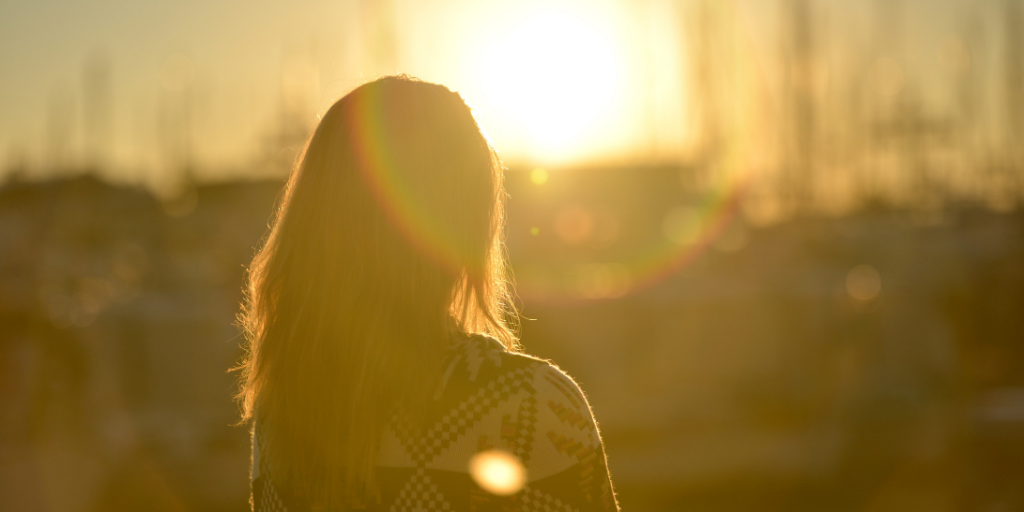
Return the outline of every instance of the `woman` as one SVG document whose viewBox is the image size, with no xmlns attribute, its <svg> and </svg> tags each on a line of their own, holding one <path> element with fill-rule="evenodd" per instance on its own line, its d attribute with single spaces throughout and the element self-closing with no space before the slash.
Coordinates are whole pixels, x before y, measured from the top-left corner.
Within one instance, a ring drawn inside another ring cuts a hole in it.
<svg viewBox="0 0 1024 512">
<path fill-rule="evenodd" d="M 242 321 L 249 346 L 239 392 L 244 421 L 253 420 L 252 503 L 255 510 L 617 510 L 598 431 L 584 396 L 572 380 L 547 362 L 519 354 L 502 240 L 504 195 L 501 164 L 462 98 L 445 87 L 395 75 L 362 85 L 333 105 L 312 134 L 288 183 L 270 233 L 251 265 Z M 511 469 L 525 468 L 525 486 L 497 491 L 468 469 L 480 452 L 511 454 Z"/>
</svg>

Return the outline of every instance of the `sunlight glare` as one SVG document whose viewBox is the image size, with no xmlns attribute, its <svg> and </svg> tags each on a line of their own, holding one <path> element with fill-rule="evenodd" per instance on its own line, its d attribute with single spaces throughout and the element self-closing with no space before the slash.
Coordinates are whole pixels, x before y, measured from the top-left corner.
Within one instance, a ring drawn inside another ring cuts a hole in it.
<svg viewBox="0 0 1024 512">
<path fill-rule="evenodd" d="M 515 23 L 490 45 L 484 47 L 478 76 L 485 103 L 491 110 L 515 127 L 520 138 L 535 155 L 545 158 L 564 158 L 583 151 L 598 126 L 615 120 L 613 113 L 621 103 L 623 66 L 621 45 L 617 45 L 614 31 L 585 12 L 536 11 Z"/>
</svg>

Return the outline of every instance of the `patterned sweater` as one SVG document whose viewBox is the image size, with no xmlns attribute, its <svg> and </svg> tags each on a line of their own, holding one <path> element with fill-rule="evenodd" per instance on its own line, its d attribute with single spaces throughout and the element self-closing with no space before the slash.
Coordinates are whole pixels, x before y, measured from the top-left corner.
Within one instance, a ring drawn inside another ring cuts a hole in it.
<svg viewBox="0 0 1024 512">
<path fill-rule="evenodd" d="M 371 504 L 366 510 L 393 511 L 566 511 L 618 511 L 606 464 L 604 449 L 586 399 L 574 381 L 551 364 L 531 357 L 507 352 L 497 340 L 476 336 L 457 340 L 444 359 L 443 383 L 426 413 L 425 427 L 414 431 L 393 423 L 382 434 L 376 479 L 380 488 L 379 503 Z M 526 483 L 520 491 L 509 496 L 492 495 L 478 486 L 468 472 L 469 461 L 476 453 L 497 448 L 516 455 L 526 468 Z M 273 483 L 273 465 L 260 456 L 260 426 L 258 422 L 253 435 L 253 455 L 251 477 L 252 503 L 255 512 L 303 512 L 311 508 L 293 493 Z"/>
</svg>

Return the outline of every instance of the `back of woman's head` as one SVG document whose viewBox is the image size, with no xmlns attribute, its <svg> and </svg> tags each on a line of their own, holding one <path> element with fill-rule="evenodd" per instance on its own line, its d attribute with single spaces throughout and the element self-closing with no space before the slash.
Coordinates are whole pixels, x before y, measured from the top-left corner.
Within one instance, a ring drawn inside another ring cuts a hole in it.
<svg viewBox="0 0 1024 512">
<path fill-rule="evenodd" d="M 276 478 L 304 490 L 311 500 L 331 506 L 358 503 L 371 494 L 377 435 L 400 403 L 413 409 L 436 384 L 442 354 L 452 334 L 489 333 L 513 349 L 516 341 L 509 322 L 515 319 L 506 284 L 502 239 L 503 197 L 501 166 L 461 96 L 442 86 L 396 75 L 367 83 L 336 102 L 320 120 L 287 184 L 273 227 L 249 269 L 249 285 L 242 320 L 249 345 L 240 394 L 245 419 L 259 416 L 266 455 L 274 465 Z"/>
</svg>

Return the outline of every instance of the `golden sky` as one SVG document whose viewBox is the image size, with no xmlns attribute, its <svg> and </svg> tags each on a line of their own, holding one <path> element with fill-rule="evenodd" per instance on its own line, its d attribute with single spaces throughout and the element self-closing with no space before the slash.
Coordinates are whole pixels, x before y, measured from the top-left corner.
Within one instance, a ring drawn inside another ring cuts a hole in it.
<svg viewBox="0 0 1024 512">
<path fill-rule="evenodd" d="M 785 118 L 787 80 L 792 81 L 787 16 L 798 0 L 549 0 L 400 0 L 272 1 L 190 0 L 171 2 L 8 0 L 0 6 L 0 164 L 23 163 L 37 172 L 87 161 L 92 147 L 103 147 L 105 172 L 117 179 L 157 183 L 176 171 L 170 162 L 184 153 L 198 171 L 212 177 L 254 172 L 254 162 L 281 148 L 274 142 L 285 122 L 308 127 L 338 96 L 380 74 L 403 72 L 443 83 L 464 94 L 505 159 L 553 166 L 582 161 L 672 161 L 689 158 L 707 136 L 707 119 L 713 109 L 719 126 L 774 147 L 772 129 Z M 942 49 L 973 34 L 994 49 L 1001 29 L 991 7 L 976 7 L 963 0 L 846 2 L 835 0 L 808 0 L 815 45 L 812 71 L 802 75 L 813 97 L 833 99 L 823 109 L 841 110 L 861 84 L 857 77 L 874 72 L 881 84 L 908 90 L 935 111 L 951 110 L 958 91 L 942 68 Z M 699 84 L 694 42 L 703 42 L 711 78 Z M 94 86 L 96 69 L 105 69 L 106 85 Z"/>
</svg>

